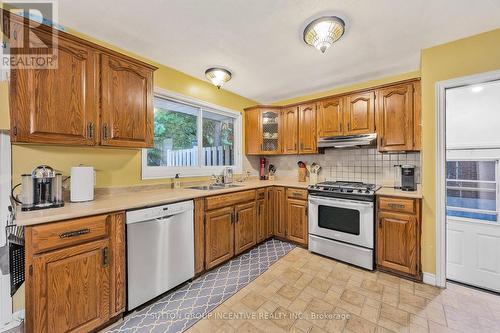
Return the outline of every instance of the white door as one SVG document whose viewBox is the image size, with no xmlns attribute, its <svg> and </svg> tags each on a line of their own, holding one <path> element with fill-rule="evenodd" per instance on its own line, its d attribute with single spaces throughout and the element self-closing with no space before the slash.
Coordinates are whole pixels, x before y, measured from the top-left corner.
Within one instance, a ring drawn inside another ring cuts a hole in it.
<svg viewBox="0 0 500 333">
<path fill-rule="evenodd" d="M 497 127 L 500 120 L 500 80 L 470 85 L 464 85 L 446 90 L 446 279 L 500 292 L 500 224 L 499 219 L 500 203 L 499 186 L 500 132 Z M 481 118 L 486 121 L 476 121 Z"/>
<path fill-rule="evenodd" d="M 467 221 L 460 221 L 449 217 L 447 220 L 447 278 L 451 280 L 460 282 L 483 288 L 500 292 L 500 226 L 486 223 L 479 223 Z"/>
</svg>

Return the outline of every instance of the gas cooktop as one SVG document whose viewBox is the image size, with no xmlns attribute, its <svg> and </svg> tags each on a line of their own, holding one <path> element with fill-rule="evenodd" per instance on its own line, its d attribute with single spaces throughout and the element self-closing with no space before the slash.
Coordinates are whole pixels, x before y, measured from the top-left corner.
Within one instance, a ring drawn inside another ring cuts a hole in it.
<svg viewBox="0 0 500 333">
<path fill-rule="evenodd" d="M 309 193 L 321 196 L 326 196 L 342 198 L 344 197 L 347 198 L 355 199 L 359 198 L 363 200 L 371 200 L 374 196 L 375 193 L 380 187 L 374 184 L 369 184 L 361 182 L 337 181 L 325 181 L 327 182 L 322 182 L 315 185 L 309 185 L 308 187 Z"/>
</svg>

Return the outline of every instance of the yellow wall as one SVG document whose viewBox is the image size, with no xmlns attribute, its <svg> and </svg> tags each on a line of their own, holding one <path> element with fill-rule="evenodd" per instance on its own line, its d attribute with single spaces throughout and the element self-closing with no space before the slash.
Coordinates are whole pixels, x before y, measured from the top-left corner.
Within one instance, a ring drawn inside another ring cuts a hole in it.
<svg viewBox="0 0 500 333">
<path fill-rule="evenodd" d="M 332 95 L 344 93 L 356 90 L 363 89 L 376 86 L 399 81 L 420 77 L 420 70 L 410 72 L 392 76 L 385 77 L 368 81 L 353 84 L 335 88 L 330 90 L 325 91 L 302 96 L 284 100 L 273 103 L 273 105 L 284 105 L 291 104 Z"/>
<path fill-rule="evenodd" d="M 141 177 L 141 149 L 120 149 L 77 147 L 45 146 L 41 145 L 13 145 L 12 153 L 13 165 L 13 183 L 17 183 L 20 179 L 20 174 L 28 172 L 38 165 L 45 163 L 50 165 L 68 175 L 70 167 L 81 164 L 93 165 L 97 170 L 97 187 L 128 185 L 133 185 L 143 183 L 153 183 L 170 182 L 170 180 L 153 180 L 142 182 Z M 173 69 L 145 59 L 141 57 L 122 50 L 84 35 L 72 32 L 77 35 L 97 43 L 156 65 L 159 69 L 155 72 L 154 81 L 155 86 L 235 110 L 240 111 L 247 107 L 258 103 L 225 90 L 219 90 L 214 86 L 206 81 L 200 80 L 182 73 Z M 3 81 L 0 85 L 0 129 L 9 129 L 8 106 L 8 97 L 7 84 Z"/>
<path fill-rule="evenodd" d="M 435 274 L 435 213 L 436 209 L 435 196 L 436 181 L 435 177 L 436 167 L 435 151 L 436 143 L 436 120 L 436 99 L 435 88 L 436 82 L 459 77 L 500 69 L 500 29 L 492 31 L 423 50 L 421 60 L 422 94 L 423 160 L 422 166 L 424 203 L 423 204 L 423 223 L 422 256 L 423 271 Z"/>
</svg>

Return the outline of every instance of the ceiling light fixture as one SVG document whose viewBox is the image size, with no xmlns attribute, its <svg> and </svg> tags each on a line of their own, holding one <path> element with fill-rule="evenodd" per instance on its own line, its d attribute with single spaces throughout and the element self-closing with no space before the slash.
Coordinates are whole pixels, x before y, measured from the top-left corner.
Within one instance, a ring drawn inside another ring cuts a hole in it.
<svg viewBox="0 0 500 333">
<path fill-rule="evenodd" d="M 303 38 L 306 43 L 314 47 L 319 50 L 323 53 L 335 42 L 341 38 L 345 31 L 345 22 L 337 16 L 326 16 L 314 20 L 308 24 L 304 31 Z"/>
<path fill-rule="evenodd" d="M 205 75 L 207 79 L 219 89 L 220 89 L 223 84 L 231 79 L 231 72 L 225 69 L 221 68 L 210 68 L 205 71 Z"/>
</svg>

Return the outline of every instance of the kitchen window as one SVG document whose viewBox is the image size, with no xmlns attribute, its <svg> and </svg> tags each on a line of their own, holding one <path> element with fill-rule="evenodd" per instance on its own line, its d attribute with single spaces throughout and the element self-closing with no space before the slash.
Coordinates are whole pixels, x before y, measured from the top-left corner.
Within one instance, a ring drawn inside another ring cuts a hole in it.
<svg viewBox="0 0 500 333">
<path fill-rule="evenodd" d="M 235 173 L 240 173 L 242 166 L 242 122 L 240 113 L 200 101 L 167 93 L 169 94 L 157 94 L 154 99 L 154 148 L 148 149 L 143 149 L 142 162 L 142 179 L 161 178 L 172 178 L 178 173 L 182 176 L 203 176 L 222 173 L 224 167 L 233 167 Z"/>
<path fill-rule="evenodd" d="M 446 211 L 448 217 L 453 217 L 461 219 L 471 219 L 489 223 L 498 221 L 498 160 L 448 160 L 446 163 L 446 176 L 447 204 Z"/>
</svg>

